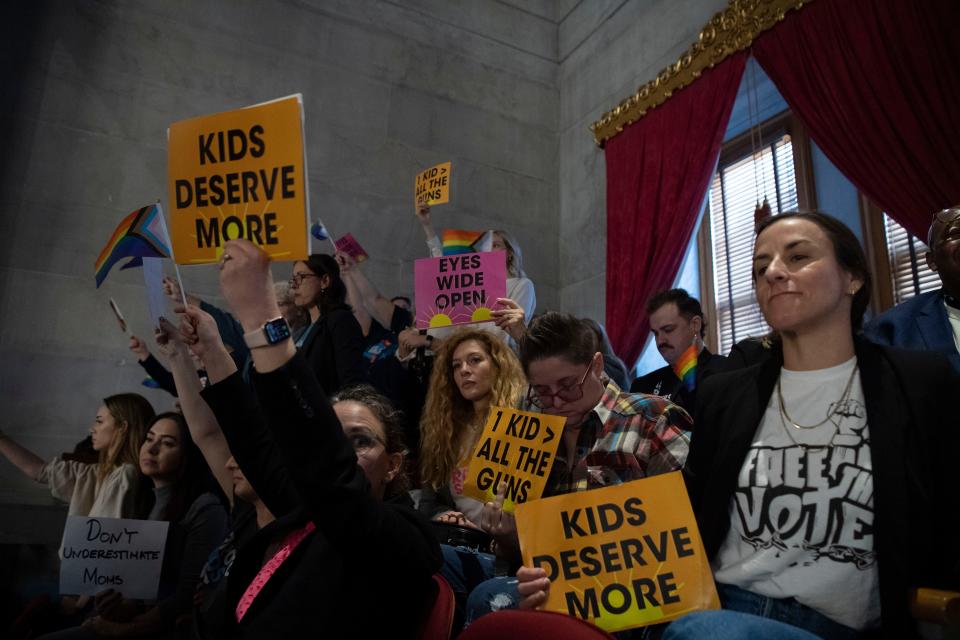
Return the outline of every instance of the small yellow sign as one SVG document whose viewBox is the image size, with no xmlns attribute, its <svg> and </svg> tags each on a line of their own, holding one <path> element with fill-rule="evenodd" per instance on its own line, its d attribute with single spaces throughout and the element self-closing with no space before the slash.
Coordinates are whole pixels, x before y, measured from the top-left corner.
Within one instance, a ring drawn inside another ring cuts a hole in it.
<svg viewBox="0 0 960 640">
<path fill-rule="evenodd" d="M 551 581 L 548 600 L 542 608 L 588 620 L 606 631 L 618 631 L 668 621 L 695 610 L 716 609 L 720 606 L 711 571 L 680 472 L 673 472 L 612 486 L 519 504 L 515 514 L 524 565 L 544 568 Z"/>
<path fill-rule="evenodd" d="M 286 260 L 305 259 L 309 252 L 309 201 L 304 147 L 302 98 L 299 94 L 274 101 L 228 112 L 199 117 L 174 123 L 168 131 L 168 184 L 174 257 L 179 264 L 215 263 L 221 257 L 223 245 L 229 240 L 244 237 L 262 247 L 273 259 Z"/>
<path fill-rule="evenodd" d="M 562 417 L 522 411 L 510 408 L 494 406 L 490 410 L 486 424 L 471 457 L 463 488 L 463 494 L 485 502 L 493 501 L 502 482 L 505 492 L 503 511 L 512 512 L 516 504 L 538 499 L 543 493 L 554 459 L 566 419 Z"/>
<path fill-rule="evenodd" d="M 450 194 L 451 162 L 447 161 L 425 170 L 417 174 L 415 178 L 415 203 L 419 205 L 424 204 L 433 205 L 449 203 Z"/>
</svg>

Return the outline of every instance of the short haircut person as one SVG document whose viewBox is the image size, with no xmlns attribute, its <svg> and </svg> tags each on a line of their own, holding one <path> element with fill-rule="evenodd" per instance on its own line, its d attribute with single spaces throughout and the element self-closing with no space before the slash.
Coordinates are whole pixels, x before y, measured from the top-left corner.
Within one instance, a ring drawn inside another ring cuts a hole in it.
<svg viewBox="0 0 960 640">
<path fill-rule="evenodd" d="M 404 296 L 395 296 L 389 300 L 391 303 L 395 303 L 398 301 L 404 301 L 407 305 L 412 307 L 412 301 L 410 297 Z"/>
<path fill-rule="evenodd" d="M 851 324 L 853 332 L 858 334 L 861 329 L 864 315 L 869 304 L 872 287 L 872 280 L 865 253 L 856 236 L 845 224 L 832 216 L 817 210 L 807 212 L 789 212 L 766 218 L 758 224 L 756 232 L 757 238 L 767 228 L 781 221 L 791 219 L 800 219 L 812 222 L 822 230 L 833 246 L 835 258 L 840 267 L 854 277 L 861 280 L 863 284 L 854 295 L 851 308 Z"/>
<path fill-rule="evenodd" d="M 385 449 L 388 454 L 401 454 L 406 456 L 408 452 L 405 442 L 404 435 L 406 420 L 404 413 L 400 410 L 394 407 L 390 400 L 371 386 L 366 384 L 359 384 L 342 389 L 332 396 L 330 403 L 334 405 L 340 402 L 355 402 L 366 407 L 383 426 L 385 435 Z M 409 489 L 410 485 L 409 477 L 405 470 L 405 460 L 399 473 L 385 486 L 385 498 L 397 495 Z"/>
<path fill-rule="evenodd" d="M 699 317 L 701 321 L 700 337 L 706 336 L 706 321 L 699 301 L 689 295 L 687 291 L 681 288 L 676 288 L 658 292 L 649 299 L 646 305 L 645 310 L 648 317 L 667 304 L 674 303 L 677 307 L 679 314 L 689 322 L 695 317 Z"/>
<path fill-rule="evenodd" d="M 589 364 L 599 349 L 596 333 L 588 323 L 570 314 L 557 312 L 548 312 L 532 320 L 520 344 L 519 353 L 521 362 L 525 371 L 529 373 L 529 367 L 532 362 L 551 357 L 559 357 L 576 364 Z"/>
</svg>

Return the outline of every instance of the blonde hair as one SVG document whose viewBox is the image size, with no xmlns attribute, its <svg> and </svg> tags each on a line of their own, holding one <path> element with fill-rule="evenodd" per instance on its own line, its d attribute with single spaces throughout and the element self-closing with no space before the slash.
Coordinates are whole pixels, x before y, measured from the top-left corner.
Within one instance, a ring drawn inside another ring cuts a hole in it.
<svg viewBox="0 0 960 640">
<path fill-rule="evenodd" d="M 515 354 L 501 339 L 487 331 L 469 328 L 460 330 L 445 339 L 435 359 L 421 422 L 420 476 L 422 483 L 436 490 L 449 481 L 451 474 L 462 457 L 465 447 L 473 444 L 465 440 L 472 433 L 465 428 L 476 420 L 472 403 L 463 398 L 455 382 L 452 367 L 453 353 L 459 345 L 469 340 L 480 343 L 489 357 L 494 368 L 490 405 L 513 406 L 519 402 L 527 386 L 526 378 Z"/>
<path fill-rule="evenodd" d="M 504 230 L 496 229 L 493 233 L 500 236 L 504 243 L 507 249 L 507 265 L 508 277 L 522 278 L 527 277 L 523 268 L 523 263 L 522 252 L 518 242 L 512 234 Z"/>
<path fill-rule="evenodd" d="M 109 447 L 100 451 L 97 472 L 98 481 L 102 481 L 117 467 L 123 464 L 139 465 L 139 449 L 145 438 L 147 429 L 155 415 L 154 409 L 144 397 L 133 393 L 124 393 L 110 396 L 104 399 L 103 403 L 116 423 L 117 434 Z"/>
</svg>

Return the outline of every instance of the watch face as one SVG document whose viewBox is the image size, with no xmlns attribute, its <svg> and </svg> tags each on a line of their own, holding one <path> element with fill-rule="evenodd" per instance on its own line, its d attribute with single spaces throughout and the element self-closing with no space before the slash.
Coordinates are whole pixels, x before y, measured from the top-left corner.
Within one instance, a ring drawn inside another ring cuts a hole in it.
<svg viewBox="0 0 960 640">
<path fill-rule="evenodd" d="M 289 327 L 286 321 L 282 318 L 277 319 L 269 322 L 264 325 L 264 330 L 269 344 L 275 344 L 290 337 L 291 335 Z"/>
</svg>

